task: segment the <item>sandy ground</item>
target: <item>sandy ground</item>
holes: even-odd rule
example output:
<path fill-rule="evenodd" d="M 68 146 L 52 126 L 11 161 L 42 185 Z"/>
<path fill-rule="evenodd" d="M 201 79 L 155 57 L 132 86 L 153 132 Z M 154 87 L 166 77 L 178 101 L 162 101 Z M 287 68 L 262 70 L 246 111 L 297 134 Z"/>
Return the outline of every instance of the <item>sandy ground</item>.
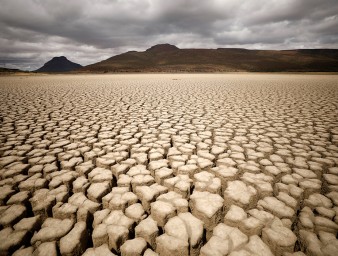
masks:
<path fill-rule="evenodd" d="M 136 75 L 65 75 L 0 77 L 0 255 L 228 255 L 338 255 L 338 75 L 270 74 L 142 74 Z"/>

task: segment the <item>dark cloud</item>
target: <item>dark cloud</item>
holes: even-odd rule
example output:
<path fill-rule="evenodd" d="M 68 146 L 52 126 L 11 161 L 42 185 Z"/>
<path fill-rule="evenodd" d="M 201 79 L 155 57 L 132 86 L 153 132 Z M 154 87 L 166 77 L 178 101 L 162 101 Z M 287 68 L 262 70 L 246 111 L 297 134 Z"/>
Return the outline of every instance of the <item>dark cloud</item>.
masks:
<path fill-rule="evenodd" d="M 171 43 L 183 48 L 192 47 L 214 48 L 221 47 L 235 47 L 277 49 L 306 48 L 338 48 L 338 0 L 231 0 L 172 0 L 168 1 L 156 0 L 1 0 L 0 17 L 0 65 L 15 67 L 32 70 L 39 67 L 46 61 L 55 56 L 65 55 L 71 60 L 85 65 L 99 61 L 128 50 L 143 50 L 157 43 Z"/>

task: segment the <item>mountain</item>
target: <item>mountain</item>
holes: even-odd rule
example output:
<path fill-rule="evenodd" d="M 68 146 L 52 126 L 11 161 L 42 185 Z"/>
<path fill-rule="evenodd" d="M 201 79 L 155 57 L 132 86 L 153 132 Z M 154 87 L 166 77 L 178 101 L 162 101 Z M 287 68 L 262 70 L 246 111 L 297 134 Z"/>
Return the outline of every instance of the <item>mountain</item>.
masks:
<path fill-rule="evenodd" d="M 319 49 L 285 50 L 251 50 L 236 48 L 198 49 L 180 49 L 173 45 L 167 44 L 159 44 L 152 47 L 143 52 L 131 51 L 115 56 L 103 61 L 83 67 L 77 71 L 82 72 L 93 72 L 97 73 L 106 72 L 234 72 L 238 71 L 263 72 L 338 72 L 338 49 Z"/>
<path fill-rule="evenodd" d="M 49 61 L 44 64 L 43 67 L 40 68 L 35 71 L 37 72 L 67 72 L 72 71 L 78 69 L 82 67 L 81 65 L 70 61 L 65 57 L 63 56 L 59 56 L 61 57 L 55 57 Z"/>

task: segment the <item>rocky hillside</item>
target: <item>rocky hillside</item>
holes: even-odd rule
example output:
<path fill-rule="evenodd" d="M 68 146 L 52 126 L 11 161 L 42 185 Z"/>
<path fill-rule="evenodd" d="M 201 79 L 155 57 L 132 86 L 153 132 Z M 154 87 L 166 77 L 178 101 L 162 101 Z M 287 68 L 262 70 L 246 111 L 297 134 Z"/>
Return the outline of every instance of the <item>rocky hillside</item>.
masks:
<path fill-rule="evenodd" d="M 81 65 L 70 61 L 65 57 L 63 56 L 59 56 L 61 57 L 55 57 L 49 61 L 44 64 L 43 67 L 42 67 L 35 71 L 38 72 L 59 72 L 61 73 L 66 72 L 73 71 L 82 67 Z"/>
<path fill-rule="evenodd" d="M 235 48 L 201 49 L 180 49 L 173 45 L 167 44 L 159 44 L 152 47 L 143 52 L 131 51 L 118 55 L 112 57 L 106 60 L 90 65 L 83 67 L 78 71 L 83 72 L 163 72 L 231 72 L 235 71 L 254 72 L 334 72 L 338 71 L 338 50 L 334 49 L 317 49 L 295 50 L 285 50 L 281 51 L 273 50 L 251 50 Z"/>

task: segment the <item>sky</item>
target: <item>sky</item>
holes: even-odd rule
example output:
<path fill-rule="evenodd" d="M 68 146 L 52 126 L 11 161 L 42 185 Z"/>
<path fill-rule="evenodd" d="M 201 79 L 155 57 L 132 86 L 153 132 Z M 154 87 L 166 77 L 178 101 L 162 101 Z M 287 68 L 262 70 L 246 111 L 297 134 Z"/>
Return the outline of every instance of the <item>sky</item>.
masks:
<path fill-rule="evenodd" d="M 216 48 L 223 47 L 257 49 L 263 49 L 338 48 L 338 0 L 0 0 L 0 66 L 10 68 L 18 68 L 24 70 L 35 70 L 53 57 L 58 56 L 66 56 L 69 60 L 84 65 L 91 64 L 130 50 L 143 51 L 152 46 L 161 43 L 168 43 L 173 44 L 180 48 Z"/>

